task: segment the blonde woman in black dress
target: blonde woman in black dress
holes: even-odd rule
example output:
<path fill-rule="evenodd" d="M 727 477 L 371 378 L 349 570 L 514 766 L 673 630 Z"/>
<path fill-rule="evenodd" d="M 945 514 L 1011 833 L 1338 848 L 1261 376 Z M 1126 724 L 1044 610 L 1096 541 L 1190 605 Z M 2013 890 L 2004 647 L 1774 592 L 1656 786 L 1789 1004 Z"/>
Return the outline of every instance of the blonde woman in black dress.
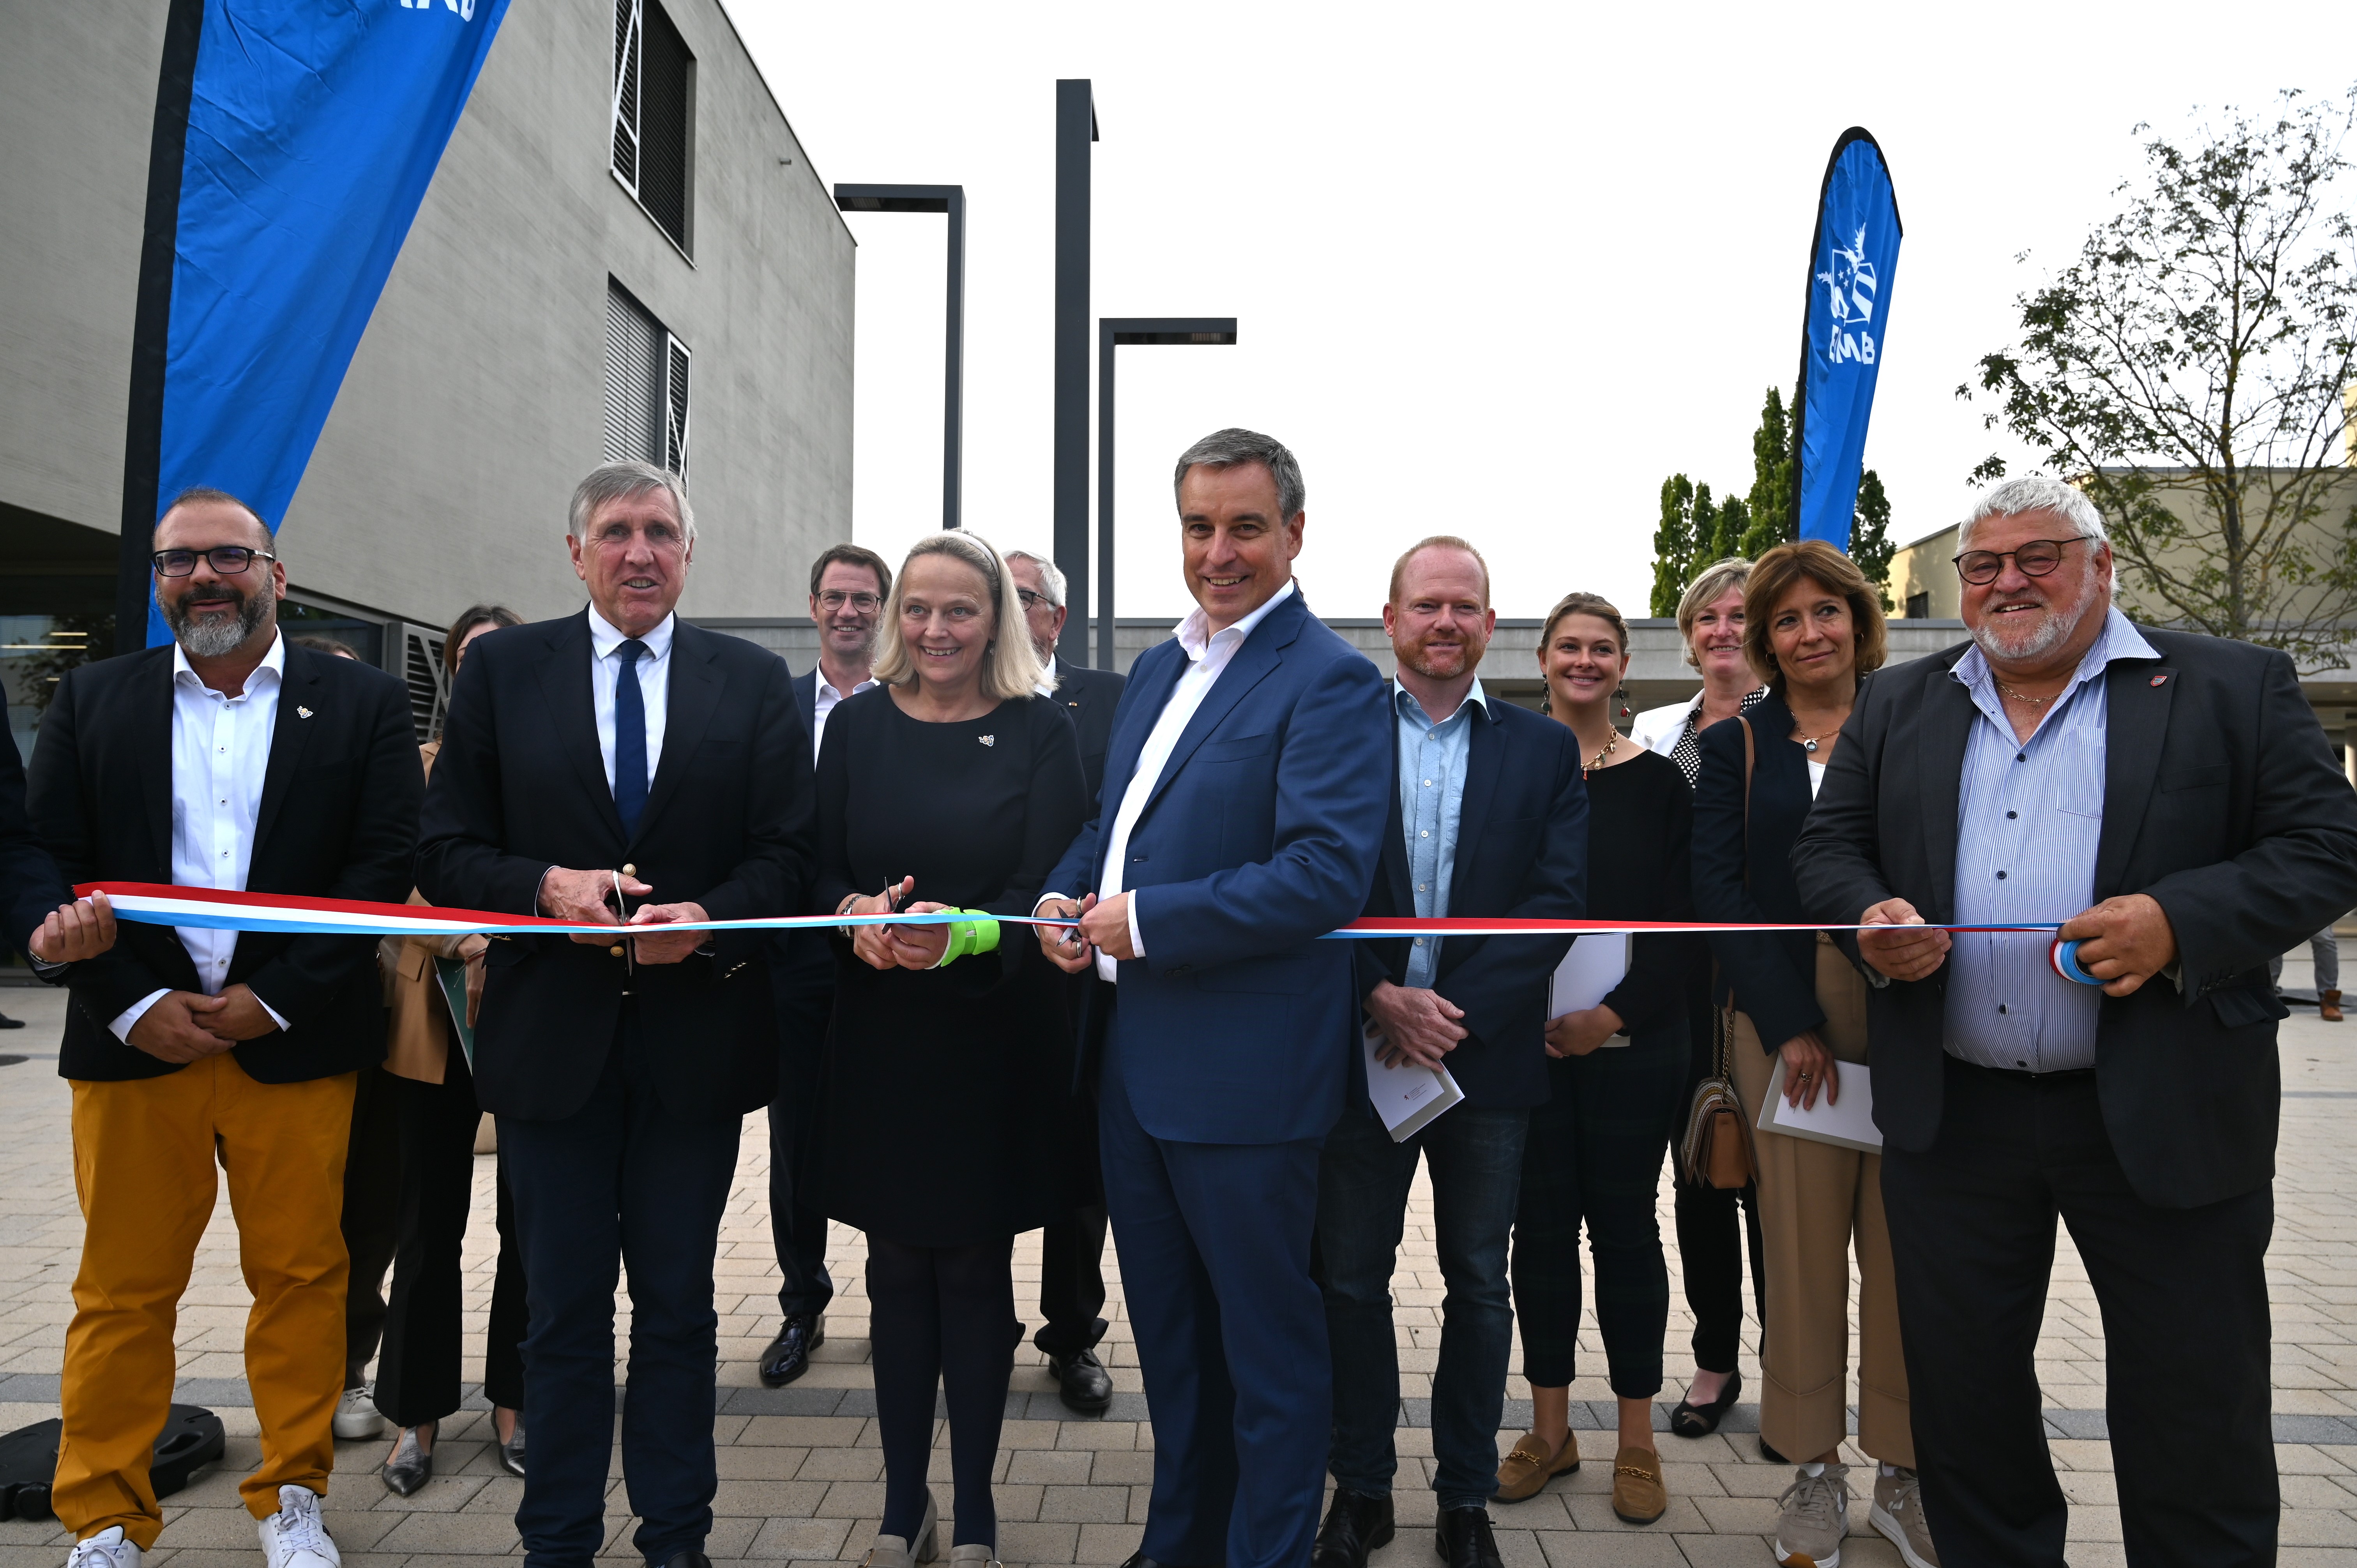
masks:
<path fill-rule="evenodd" d="M 817 763 L 819 908 L 839 914 L 972 910 L 977 918 L 956 925 L 860 926 L 834 940 L 839 981 L 828 1044 L 819 1186 L 825 1213 L 867 1232 L 873 1373 L 886 1468 L 885 1510 L 868 1568 L 898 1568 L 935 1556 L 936 1510 L 927 1479 L 937 1381 L 946 1392 L 954 1497 L 952 1563 L 976 1568 L 996 1560 L 992 1476 L 1018 1325 L 1010 1273 L 1012 1239 L 1071 1210 L 1077 1107 L 1066 985 L 1023 927 L 1002 930 L 993 916 L 1028 914 L 1055 860 L 1083 823 L 1087 804 L 1075 727 L 1050 696 L 1004 559 L 985 542 L 960 531 L 920 541 L 892 585 L 874 672 L 879 686 L 845 700 L 830 714 Z"/>

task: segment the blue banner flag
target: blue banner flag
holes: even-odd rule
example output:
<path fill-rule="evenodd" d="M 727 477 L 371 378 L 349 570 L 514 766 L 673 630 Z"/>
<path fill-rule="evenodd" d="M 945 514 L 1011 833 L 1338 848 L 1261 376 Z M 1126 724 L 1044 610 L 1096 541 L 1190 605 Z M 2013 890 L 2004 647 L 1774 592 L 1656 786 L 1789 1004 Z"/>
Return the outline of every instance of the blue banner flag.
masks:
<path fill-rule="evenodd" d="M 1803 392 L 1798 408 L 1797 538 L 1824 540 L 1847 553 L 1867 435 L 1887 329 L 1902 230 L 1889 168 L 1872 134 L 1855 126 L 1839 137 L 1827 166 L 1813 243 L 1802 362 Z"/>
<path fill-rule="evenodd" d="M 358 343 L 492 42 L 509 0 L 171 0 L 153 141 L 127 435 L 118 646 L 128 648 L 170 640 L 148 589 L 149 534 L 162 503 L 190 485 L 219 487 L 250 502 L 274 529 L 296 491 Z"/>

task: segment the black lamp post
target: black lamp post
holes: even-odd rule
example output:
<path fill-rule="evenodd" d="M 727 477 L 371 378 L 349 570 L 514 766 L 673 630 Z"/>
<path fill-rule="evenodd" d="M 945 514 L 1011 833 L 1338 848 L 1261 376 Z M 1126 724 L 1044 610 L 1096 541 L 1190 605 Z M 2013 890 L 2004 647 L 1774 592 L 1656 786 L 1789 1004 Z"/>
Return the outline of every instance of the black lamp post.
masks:
<path fill-rule="evenodd" d="M 1059 653 L 1073 664 L 1086 664 L 1089 618 L 1087 515 L 1089 340 L 1092 144 L 1100 139 L 1089 79 L 1060 79 L 1057 83 L 1053 359 L 1054 379 L 1052 469 L 1053 555 L 1067 577 L 1068 621 L 1060 641 Z"/>
<path fill-rule="evenodd" d="M 1234 345 L 1237 341 L 1237 318 L 1180 317 L 1099 318 L 1098 558 L 1099 598 L 1096 668 L 1115 669 L 1114 554 L 1115 349 L 1130 345 Z"/>
<path fill-rule="evenodd" d="M 845 211 L 940 213 L 947 217 L 945 395 L 942 476 L 942 528 L 952 531 L 961 527 L 963 277 L 965 197 L 962 185 L 838 184 L 834 190 L 839 209 Z"/>

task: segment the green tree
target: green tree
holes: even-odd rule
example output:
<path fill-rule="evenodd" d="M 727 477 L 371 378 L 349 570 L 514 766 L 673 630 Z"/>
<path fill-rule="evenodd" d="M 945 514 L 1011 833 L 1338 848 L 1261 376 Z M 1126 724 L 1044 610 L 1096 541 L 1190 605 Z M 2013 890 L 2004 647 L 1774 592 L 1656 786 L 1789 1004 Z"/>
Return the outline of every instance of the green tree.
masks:
<path fill-rule="evenodd" d="M 1889 536 L 1889 502 L 1878 473 L 1871 469 L 1864 469 L 1858 486 L 1849 553 L 1867 579 L 1880 589 L 1885 610 L 1892 608 L 1889 590 L 1889 572 L 1895 547 Z"/>
<path fill-rule="evenodd" d="M 2019 297 L 2020 340 L 1978 362 L 1977 390 L 1996 405 L 1984 419 L 2032 446 L 2053 471 L 2072 478 L 2104 513 L 2128 596 L 2144 614 L 2165 622 L 2309 655 L 2345 645 L 2357 632 L 2357 515 L 2342 450 L 2350 416 L 2342 397 L 2357 361 L 2357 228 L 2331 184 L 2349 166 L 2341 151 L 2357 118 L 2357 88 L 2339 102 L 2284 93 L 2272 118 L 2229 109 L 2185 140 L 2147 139 L 2145 175 L 2116 188 L 2122 208 L 2086 238 L 2076 258 L 2043 287 Z M 2007 465 L 1993 456 L 1974 471 L 1975 480 L 2001 478 Z"/>
<path fill-rule="evenodd" d="M 1752 438 L 1754 475 L 1749 496 L 1749 524 L 1730 553 L 1752 557 L 1792 537 L 1795 516 L 1794 476 L 1798 468 L 1792 429 L 1780 392 L 1772 386 L 1766 391 L 1760 424 Z"/>
<path fill-rule="evenodd" d="M 1649 612 L 1653 617 L 1674 617 L 1680 597 L 1694 571 L 1695 539 L 1694 522 L 1695 487 L 1682 472 L 1663 481 L 1661 490 L 1659 524 L 1653 540 L 1654 573 Z"/>

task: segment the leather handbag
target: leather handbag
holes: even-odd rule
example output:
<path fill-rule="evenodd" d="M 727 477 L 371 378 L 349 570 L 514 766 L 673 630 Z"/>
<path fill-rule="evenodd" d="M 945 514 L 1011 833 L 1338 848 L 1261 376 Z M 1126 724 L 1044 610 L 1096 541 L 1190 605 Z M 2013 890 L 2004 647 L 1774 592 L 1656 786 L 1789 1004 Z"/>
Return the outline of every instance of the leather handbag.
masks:
<path fill-rule="evenodd" d="M 1698 1083 L 1687 1114 L 1680 1157 L 1687 1182 L 1721 1190 L 1740 1189 L 1756 1178 L 1757 1165 L 1749 1121 L 1729 1071 L 1732 1000 L 1727 1005 L 1713 1007 L 1714 1054 L 1711 1072 Z M 1754 736 L 1747 718 L 1738 714 L 1734 720 L 1743 726 L 1745 744 L 1745 818 L 1747 832 L 1751 779 L 1756 762 Z"/>

